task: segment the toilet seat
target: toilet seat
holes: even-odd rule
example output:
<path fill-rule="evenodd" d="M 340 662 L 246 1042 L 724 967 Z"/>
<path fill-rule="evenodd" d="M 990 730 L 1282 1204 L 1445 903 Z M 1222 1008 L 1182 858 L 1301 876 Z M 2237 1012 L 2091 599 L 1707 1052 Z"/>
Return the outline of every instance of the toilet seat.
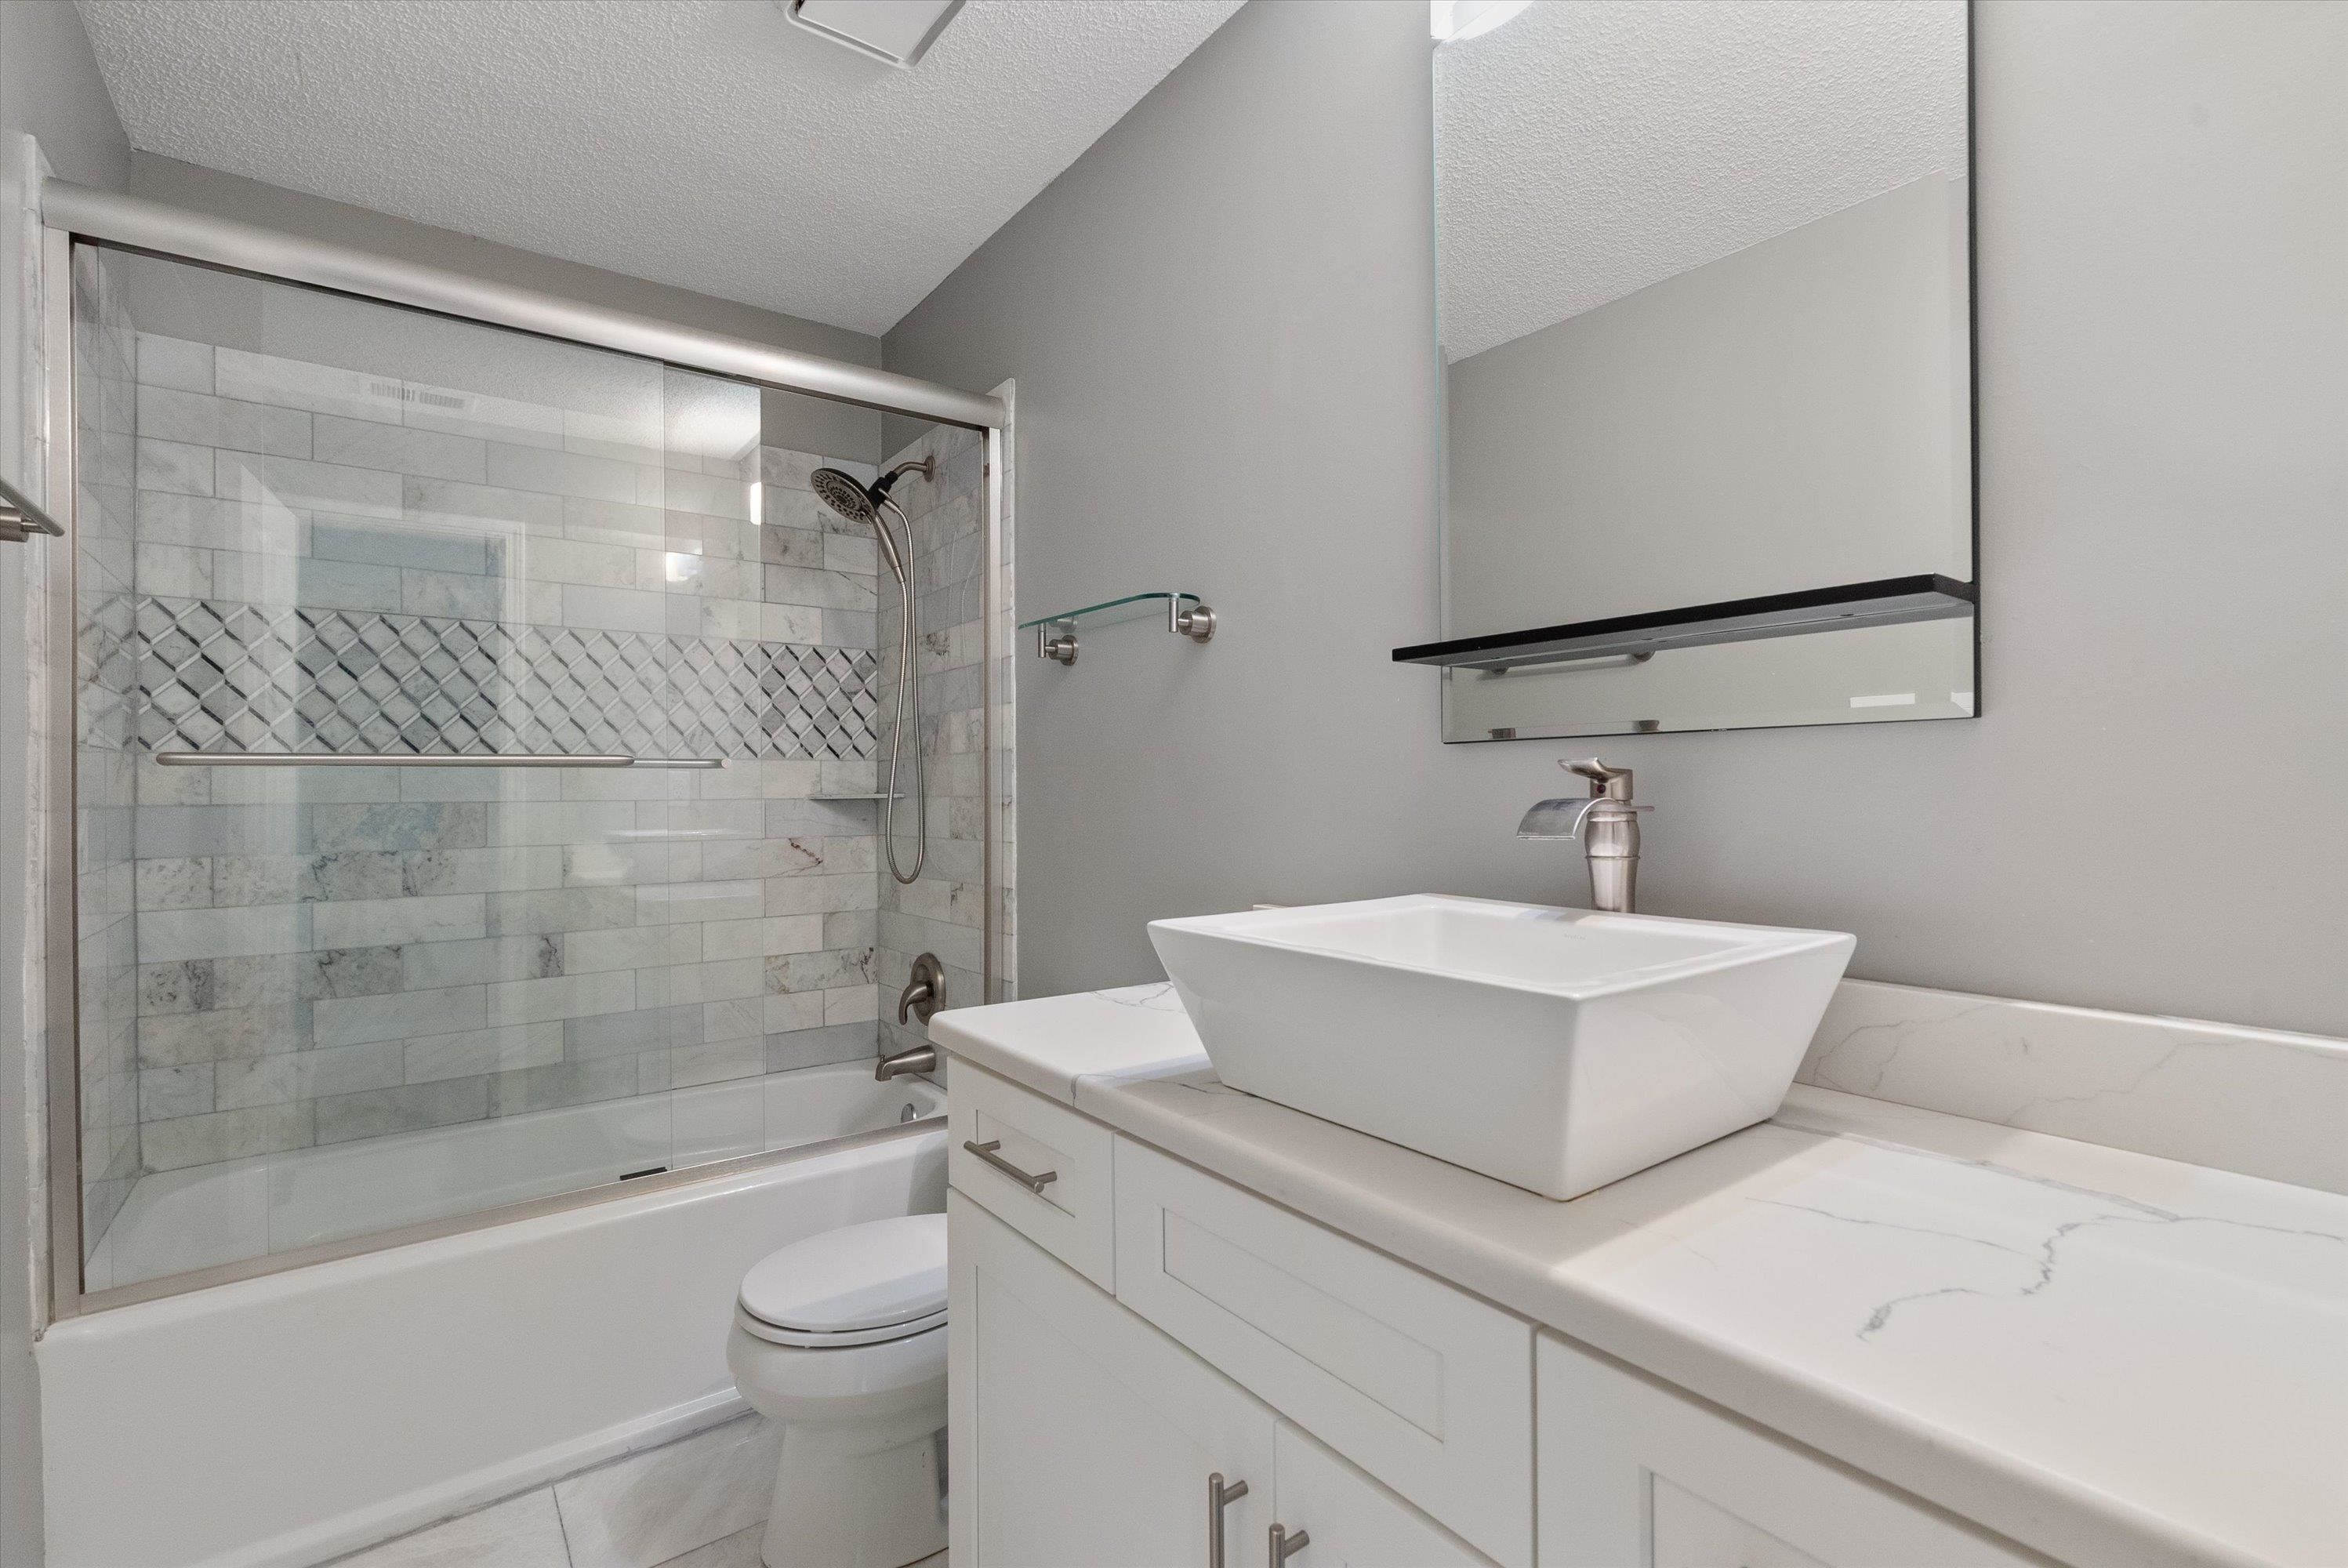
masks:
<path fill-rule="evenodd" d="M 902 1324 L 878 1326 L 863 1329 L 829 1333 L 790 1328 L 770 1324 L 738 1307 L 735 1315 L 736 1326 L 752 1336 L 775 1345 L 812 1349 L 842 1348 L 897 1341 L 943 1327 L 947 1320 L 944 1310 Z"/>
<path fill-rule="evenodd" d="M 736 1302 L 736 1324 L 747 1333 L 768 1343 L 810 1349 L 842 1348 L 902 1339 L 938 1329 L 946 1320 L 946 1220 L 942 1213 L 895 1217 L 825 1232 L 777 1250 L 747 1273 Z"/>

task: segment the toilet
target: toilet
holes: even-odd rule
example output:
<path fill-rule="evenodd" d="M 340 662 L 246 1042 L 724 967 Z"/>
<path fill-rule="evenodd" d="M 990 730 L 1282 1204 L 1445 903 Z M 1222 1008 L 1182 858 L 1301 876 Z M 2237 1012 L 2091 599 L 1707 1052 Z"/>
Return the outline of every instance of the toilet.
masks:
<path fill-rule="evenodd" d="M 727 1346 L 727 1364 L 745 1401 L 780 1428 L 781 1446 L 774 1499 L 760 1553 L 767 1568 L 902 1568 L 945 1550 L 942 1447 L 946 1418 L 946 1217 L 926 1214 L 886 1219 L 822 1233 L 774 1252 L 744 1277 Z"/>

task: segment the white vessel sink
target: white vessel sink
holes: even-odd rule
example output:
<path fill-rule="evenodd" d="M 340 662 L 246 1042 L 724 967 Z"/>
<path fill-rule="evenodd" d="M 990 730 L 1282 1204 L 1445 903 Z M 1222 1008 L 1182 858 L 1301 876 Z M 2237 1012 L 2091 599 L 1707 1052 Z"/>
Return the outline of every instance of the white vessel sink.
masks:
<path fill-rule="evenodd" d="M 1220 1078 L 1228 1085 L 1557 1199 L 1569 1199 L 1775 1114 L 1855 945 L 1850 934 L 1599 913 L 1434 895 L 1152 922 L 1150 937 Z"/>

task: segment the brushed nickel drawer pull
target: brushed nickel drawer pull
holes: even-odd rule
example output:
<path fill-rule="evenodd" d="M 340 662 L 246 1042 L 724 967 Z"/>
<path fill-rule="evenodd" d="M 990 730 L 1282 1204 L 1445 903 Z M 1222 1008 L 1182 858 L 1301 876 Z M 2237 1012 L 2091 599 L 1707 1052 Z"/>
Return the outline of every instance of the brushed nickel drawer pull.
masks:
<path fill-rule="evenodd" d="M 1208 1568 L 1226 1568 L 1224 1513 L 1229 1505 L 1249 1494 L 1249 1483 L 1243 1480 L 1227 1483 L 1220 1472 L 1213 1472 L 1208 1479 Z"/>
<path fill-rule="evenodd" d="M 1001 1140 L 993 1140 L 983 1143 L 966 1140 L 962 1147 L 987 1164 L 1025 1186 L 1034 1193 L 1040 1195 L 1045 1186 L 1057 1179 L 1057 1171 L 1050 1171 L 1033 1174 L 1022 1170 L 1001 1157 L 997 1151 L 1002 1146 Z"/>
<path fill-rule="evenodd" d="M 1282 1568 L 1288 1558 L 1307 1546 L 1310 1540 L 1308 1532 L 1300 1530 L 1291 1533 L 1282 1524 L 1274 1523 L 1270 1527 L 1269 1537 L 1270 1553 L 1268 1568 Z"/>

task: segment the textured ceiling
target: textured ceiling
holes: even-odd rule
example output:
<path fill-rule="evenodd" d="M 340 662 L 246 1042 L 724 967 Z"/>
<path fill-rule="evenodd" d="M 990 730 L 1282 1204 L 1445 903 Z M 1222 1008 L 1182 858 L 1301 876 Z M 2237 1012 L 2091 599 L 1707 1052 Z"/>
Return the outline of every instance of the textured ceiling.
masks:
<path fill-rule="evenodd" d="M 790 24 L 771 0 L 82 0 L 81 9 L 110 93 L 136 148 L 506 243 L 869 333 L 884 332 L 1236 11 L 1241 0 L 972 0 L 913 70 L 872 62 Z"/>
<path fill-rule="evenodd" d="M 1963 0 L 1544 0 L 1489 34 L 1437 50 L 1442 335 L 1453 361 L 1601 304 L 1935 171 L 1966 171 L 1966 58 Z"/>

